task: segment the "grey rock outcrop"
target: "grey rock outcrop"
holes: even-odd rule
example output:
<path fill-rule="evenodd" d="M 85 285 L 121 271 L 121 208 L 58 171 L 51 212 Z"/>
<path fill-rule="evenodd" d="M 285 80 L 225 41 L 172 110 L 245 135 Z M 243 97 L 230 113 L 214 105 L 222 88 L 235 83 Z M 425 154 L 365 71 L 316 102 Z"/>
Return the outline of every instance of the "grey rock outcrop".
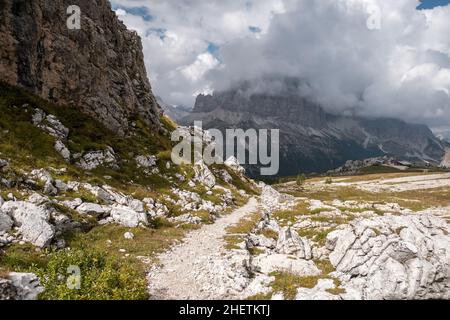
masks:
<path fill-rule="evenodd" d="M 28 202 L 18 201 L 8 201 L 2 205 L 1 210 L 10 216 L 13 220 L 24 240 L 33 244 L 39 247 L 45 247 L 49 245 L 55 234 L 55 228 L 49 223 L 50 217 L 50 212 L 43 207 Z"/>
<path fill-rule="evenodd" d="M 208 167 L 207 167 L 203 161 L 200 161 L 195 164 L 194 168 L 195 176 L 195 180 L 200 183 L 204 185 L 205 187 L 210 188 L 214 187 L 216 183 L 216 181 L 215 177 Z"/>
<path fill-rule="evenodd" d="M 44 288 L 40 284 L 38 277 L 34 274 L 30 273 L 16 273 L 14 272 L 9 274 L 7 279 L 0 279 L 0 300 L 36 300 L 39 294 L 43 292 Z"/>
<path fill-rule="evenodd" d="M 74 3 L 68 0 L 33 0 L 25 1 L 3 0 L 0 7 L 0 57 L 0 74 L 3 80 L 13 85 L 19 85 L 42 97 L 58 104 L 71 105 L 98 119 L 107 127 L 120 134 L 126 134 L 134 118 L 139 117 L 156 128 L 160 127 L 159 116 L 161 112 L 151 90 L 144 63 L 141 41 L 136 32 L 128 30 L 111 9 L 110 3 L 106 0 L 92 1 L 78 1 L 81 11 L 81 30 L 69 30 L 66 24 L 68 7 Z"/>
<path fill-rule="evenodd" d="M 5 232 L 10 231 L 13 225 L 13 220 L 5 213 L 1 211 L 1 206 L 0 209 L 0 232 Z"/>
<path fill-rule="evenodd" d="M 429 214 L 406 216 L 388 216 L 357 220 L 336 231 L 331 232 L 327 238 L 327 248 L 332 251 L 329 256 L 331 262 L 337 271 L 336 275 L 340 278 L 347 293 L 343 297 L 347 299 L 450 299 L 450 232 L 447 222 Z"/>
<path fill-rule="evenodd" d="M 312 259 L 312 251 L 311 246 L 308 239 L 300 237 L 297 232 L 290 228 L 291 227 L 287 227 L 280 230 L 276 247 L 276 252 L 283 254 L 293 255 L 299 258 L 308 260 Z"/>
<path fill-rule="evenodd" d="M 81 158 L 76 164 L 79 167 L 85 170 L 94 170 L 100 166 L 104 166 L 114 168 L 118 168 L 118 161 L 115 154 L 114 150 L 112 148 L 108 148 L 104 150 L 95 151 L 91 151 L 84 154 Z"/>
<path fill-rule="evenodd" d="M 144 225 L 148 222 L 146 212 L 137 212 L 127 207 L 118 205 L 112 208 L 111 212 L 111 216 L 114 220 L 116 222 L 124 226 L 129 227 L 137 227 L 142 224 Z"/>

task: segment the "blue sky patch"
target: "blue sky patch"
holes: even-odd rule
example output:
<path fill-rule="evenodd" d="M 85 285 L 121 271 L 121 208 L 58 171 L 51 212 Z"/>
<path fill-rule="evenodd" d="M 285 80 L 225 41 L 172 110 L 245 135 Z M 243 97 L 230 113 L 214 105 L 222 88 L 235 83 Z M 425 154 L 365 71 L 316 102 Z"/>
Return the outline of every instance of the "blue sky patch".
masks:
<path fill-rule="evenodd" d="M 115 11 L 119 9 L 125 10 L 129 14 L 141 16 L 145 21 L 150 21 L 154 18 L 153 17 L 147 7 L 128 7 L 113 3 L 112 7 Z"/>
<path fill-rule="evenodd" d="M 262 31 L 261 28 L 254 26 L 249 26 L 248 28 L 250 32 L 255 33 L 260 33 Z"/>
<path fill-rule="evenodd" d="M 427 9 L 431 9 L 440 6 L 445 6 L 449 4 L 450 4 L 450 0 L 421 0 L 421 4 L 417 7 L 419 10 Z"/>
<path fill-rule="evenodd" d="M 166 36 L 167 29 L 163 28 L 152 28 L 147 31 L 147 35 L 152 34 L 157 34 L 161 40 L 163 40 L 167 37 Z"/>

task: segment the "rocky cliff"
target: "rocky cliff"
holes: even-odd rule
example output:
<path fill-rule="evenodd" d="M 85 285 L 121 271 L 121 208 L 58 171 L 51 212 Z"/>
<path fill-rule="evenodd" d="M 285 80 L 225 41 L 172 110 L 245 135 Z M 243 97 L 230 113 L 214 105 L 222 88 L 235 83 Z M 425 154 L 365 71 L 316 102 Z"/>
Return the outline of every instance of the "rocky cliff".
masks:
<path fill-rule="evenodd" d="M 0 79 L 14 85 L 19 85 L 42 97 L 58 104 L 76 106 L 86 113 L 97 118 L 110 129 L 121 134 L 126 133 L 135 119 L 139 117 L 155 127 L 159 127 L 159 108 L 153 95 L 144 64 L 141 41 L 136 33 L 128 30 L 111 9 L 108 0 L 80 1 L 56 0 L 52 1 L 40 0 L 1 0 L 0 5 L 0 58 Z M 69 30 L 66 24 L 68 16 L 66 10 L 71 5 L 78 5 L 81 10 L 81 30 Z"/>
<path fill-rule="evenodd" d="M 410 124 L 400 120 L 392 119 L 372 119 L 332 114 L 328 113 L 320 106 L 297 94 L 290 92 L 282 95 L 278 94 L 248 93 L 248 90 L 237 89 L 208 95 L 201 95 L 197 97 L 193 113 L 181 120 L 183 124 L 191 123 L 195 120 L 203 120 L 204 129 L 217 128 L 221 129 L 232 128 L 280 129 L 280 175 L 293 175 L 299 172 L 321 172 L 338 167 L 350 159 L 354 160 L 386 155 L 422 161 L 425 160 L 439 164 L 444 154 L 444 147 L 440 140 L 434 136 L 430 129 L 423 125 Z M 248 168 L 251 174 L 253 168 Z"/>

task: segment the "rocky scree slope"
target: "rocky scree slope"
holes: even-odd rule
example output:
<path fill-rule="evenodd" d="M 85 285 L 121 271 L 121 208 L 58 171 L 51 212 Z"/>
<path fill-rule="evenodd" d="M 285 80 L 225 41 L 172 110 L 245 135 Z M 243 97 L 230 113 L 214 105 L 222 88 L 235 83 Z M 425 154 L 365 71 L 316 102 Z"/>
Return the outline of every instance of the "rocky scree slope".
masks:
<path fill-rule="evenodd" d="M 77 2 L 81 9 L 81 30 L 69 30 L 66 25 L 67 8 L 75 2 L 67 0 L 48 1 L 44 0 L 31 0 L 27 1 L 3 0 L 0 4 L 0 44 L 0 68 L 1 80 L 13 85 L 19 85 L 42 97 L 58 104 L 71 105 L 88 114 L 97 118 L 108 128 L 121 134 L 127 133 L 132 126 L 135 118 L 139 117 L 148 124 L 159 129 L 159 108 L 151 90 L 144 63 L 141 41 L 136 32 L 128 30 L 111 9 L 109 1 L 105 0 Z"/>
<path fill-rule="evenodd" d="M 256 189 L 253 183 L 242 175 L 242 169 L 232 160 L 225 165 L 209 167 L 202 163 L 192 165 L 176 166 L 170 161 L 171 142 L 169 133 L 175 126 L 166 118 L 160 119 L 165 133 L 157 133 L 143 121 L 138 120 L 132 137 L 119 136 L 92 118 L 79 112 L 74 108 L 55 105 L 23 90 L 0 83 L 0 219 L 0 257 L 1 297 L 11 299 L 36 298 L 40 292 L 43 299 L 69 298 L 74 299 L 142 299 L 148 297 L 145 271 L 156 253 L 181 238 L 185 231 L 213 222 L 217 217 L 242 204 Z M 57 276 L 71 265 L 81 265 L 86 279 L 81 290 L 66 290 L 66 279 Z M 24 294 L 22 288 L 16 285 L 14 272 L 35 273 L 24 277 L 24 286 L 34 290 L 29 294 Z M 192 128 L 183 128 L 188 133 L 204 134 Z M 40 278 L 41 287 L 36 279 L 36 274 Z"/>

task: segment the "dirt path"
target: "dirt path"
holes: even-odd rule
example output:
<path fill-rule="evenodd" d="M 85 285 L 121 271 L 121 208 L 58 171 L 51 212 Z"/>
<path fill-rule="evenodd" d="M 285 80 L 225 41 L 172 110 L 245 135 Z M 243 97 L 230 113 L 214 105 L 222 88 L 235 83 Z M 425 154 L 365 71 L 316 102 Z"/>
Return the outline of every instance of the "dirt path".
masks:
<path fill-rule="evenodd" d="M 258 210 L 258 201 L 253 197 L 246 205 L 225 216 L 218 219 L 214 224 L 205 226 L 188 234 L 182 243 L 174 247 L 169 251 L 159 255 L 160 266 L 153 268 L 148 274 L 149 290 L 152 299 L 239 299 L 241 293 L 247 284 L 247 280 L 245 276 L 244 261 L 247 257 L 244 253 L 240 254 L 233 253 L 224 248 L 225 243 L 223 238 L 227 233 L 226 229 L 249 214 Z"/>

